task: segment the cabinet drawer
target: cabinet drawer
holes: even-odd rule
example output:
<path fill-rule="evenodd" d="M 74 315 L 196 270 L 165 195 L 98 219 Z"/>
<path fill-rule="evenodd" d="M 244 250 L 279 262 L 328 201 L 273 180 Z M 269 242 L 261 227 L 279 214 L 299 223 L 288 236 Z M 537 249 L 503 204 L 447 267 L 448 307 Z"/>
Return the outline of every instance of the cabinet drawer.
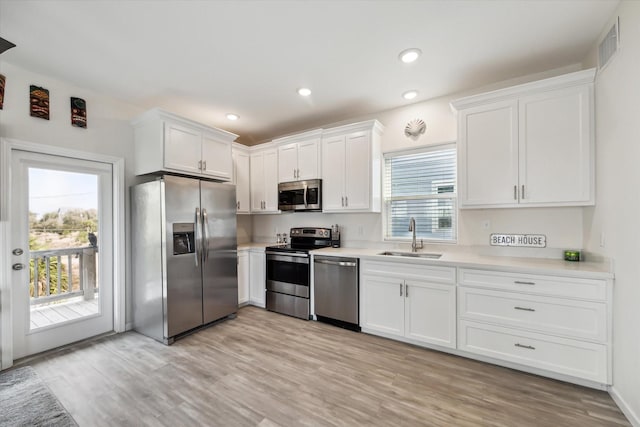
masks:
<path fill-rule="evenodd" d="M 459 269 L 459 284 L 504 290 L 525 292 L 534 294 L 606 301 L 606 280 L 584 279 L 563 277 L 489 271 L 470 269 Z"/>
<path fill-rule="evenodd" d="M 445 267 L 395 262 L 383 262 L 363 260 L 361 267 L 361 274 L 365 274 L 373 276 L 396 276 L 400 275 L 403 279 L 411 279 L 427 281 L 436 281 L 442 283 L 446 283 L 455 284 L 455 268 L 451 267 Z"/>
<path fill-rule="evenodd" d="M 606 303 L 601 303 L 513 293 L 460 286 L 458 290 L 458 312 L 460 317 L 467 319 L 498 324 L 503 326 L 518 327 L 575 338 L 606 341 L 607 336 Z"/>
<path fill-rule="evenodd" d="M 469 352 L 506 361 L 598 382 L 604 384 L 608 383 L 607 374 L 607 351 L 605 345 L 591 343 L 542 335 L 535 333 L 519 331 L 513 329 L 491 325 L 481 324 L 463 320 L 458 321 L 458 349 Z"/>

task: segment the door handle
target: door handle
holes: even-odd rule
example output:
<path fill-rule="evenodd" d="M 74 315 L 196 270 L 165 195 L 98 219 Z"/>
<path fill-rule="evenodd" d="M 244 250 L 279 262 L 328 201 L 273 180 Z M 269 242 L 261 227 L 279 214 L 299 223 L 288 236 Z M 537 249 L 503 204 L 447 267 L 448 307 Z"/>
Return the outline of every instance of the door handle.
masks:
<path fill-rule="evenodd" d="M 198 267 L 199 265 L 199 254 L 200 238 L 201 240 L 200 233 L 200 210 L 197 206 L 195 209 L 195 252 L 194 250 L 195 258 L 195 266 Z"/>
<path fill-rule="evenodd" d="M 303 195 L 305 208 L 308 208 L 308 201 L 307 196 L 308 188 L 306 182 L 304 185 L 304 191 Z"/>
<path fill-rule="evenodd" d="M 405 284 L 405 296 L 407 299 L 409 295 L 408 294 L 408 284 Z"/>
<path fill-rule="evenodd" d="M 522 185 L 522 189 L 521 198 L 524 199 L 525 199 L 525 185 Z"/>
<path fill-rule="evenodd" d="M 345 206 L 349 207 L 348 206 L 348 196 L 345 196 Z"/>
<path fill-rule="evenodd" d="M 403 296 L 403 285 L 405 284 L 401 283 L 400 284 L 400 296 Z"/>
<path fill-rule="evenodd" d="M 209 228 L 207 211 L 203 207 L 202 211 L 203 229 L 203 264 L 208 260 L 209 252 L 209 244 L 208 240 L 209 236 Z"/>
<path fill-rule="evenodd" d="M 16 263 L 12 265 L 12 269 L 18 271 L 24 269 L 26 267 L 25 264 L 20 263 Z"/>

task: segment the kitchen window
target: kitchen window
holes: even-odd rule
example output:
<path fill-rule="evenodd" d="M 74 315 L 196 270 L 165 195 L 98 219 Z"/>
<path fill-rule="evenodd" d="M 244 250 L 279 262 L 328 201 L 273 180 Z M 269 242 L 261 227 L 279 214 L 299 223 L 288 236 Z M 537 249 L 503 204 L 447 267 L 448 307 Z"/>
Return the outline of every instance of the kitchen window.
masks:
<path fill-rule="evenodd" d="M 415 218 L 417 238 L 435 242 L 456 242 L 457 236 L 456 150 L 455 142 L 416 150 L 385 153 L 384 198 L 384 240 L 406 240 L 412 238 L 412 232 L 408 231 L 410 218 Z"/>

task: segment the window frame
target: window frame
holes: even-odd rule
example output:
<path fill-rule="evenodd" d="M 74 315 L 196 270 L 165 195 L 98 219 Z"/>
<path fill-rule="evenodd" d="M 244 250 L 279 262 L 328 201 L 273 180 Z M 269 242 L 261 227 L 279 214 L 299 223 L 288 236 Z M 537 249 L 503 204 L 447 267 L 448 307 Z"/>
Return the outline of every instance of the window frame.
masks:
<path fill-rule="evenodd" d="M 459 166 L 457 144 L 455 141 L 447 141 L 414 148 L 393 150 L 389 151 L 383 153 L 382 170 L 381 176 L 382 186 L 382 240 L 386 242 L 405 243 L 413 240 L 405 237 L 393 237 L 388 235 L 388 206 L 386 194 L 388 184 L 386 180 L 387 175 L 386 164 L 387 158 L 417 154 L 415 155 L 447 149 L 454 149 L 456 158 L 455 160 L 456 168 L 454 183 L 455 192 L 451 193 L 443 193 L 447 196 L 436 194 L 420 197 L 433 200 L 442 199 L 452 199 L 452 207 L 453 235 L 453 239 L 429 238 L 422 237 L 418 234 L 415 238 L 423 240 L 425 244 L 450 244 L 454 245 L 458 243 L 459 219 L 458 196 L 458 175 L 457 170 Z"/>

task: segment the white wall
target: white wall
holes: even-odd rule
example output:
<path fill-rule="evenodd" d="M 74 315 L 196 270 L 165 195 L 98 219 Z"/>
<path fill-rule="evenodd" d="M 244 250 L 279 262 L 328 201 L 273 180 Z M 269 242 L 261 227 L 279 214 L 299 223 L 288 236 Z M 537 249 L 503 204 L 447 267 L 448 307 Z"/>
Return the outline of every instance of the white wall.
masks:
<path fill-rule="evenodd" d="M 582 208 L 527 208 L 523 209 L 493 209 L 460 211 L 458 246 L 473 246 L 497 253 L 524 256 L 559 256 L 562 249 L 579 249 L 583 247 Z M 457 137 L 456 118 L 449 105 L 451 100 L 472 93 L 467 92 L 360 117 L 356 117 L 340 122 L 340 124 L 361 121 L 375 118 L 385 125 L 385 131 L 382 137 L 382 152 L 406 149 L 439 143 L 455 141 Z M 275 232 L 288 232 L 290 227 L 299 225 L 314 226 L 324 226 L 337 223 L 342 226 L 344 243 L 349 246 L 382 243 L 382 219 L 380 214 L 324 214 L 295 213 L 280 215 L 254 215 L 253 238 L 258 241 L 269 241 L 275 239 Z M 546 234 L 549 250 L 545 251 L 529 248 L 489 248 L 489 237 L 490 233 L 523 233 Z M 507 81 L 474 90 L 474 94 L 579 70 L 579 64 Z M 417 118 L 424 120 L 428 129 L 417 141 L 403 135 L 407 122 Z M 481 228 L 482 221 L 490 221 L 489 229 Z"/>
<path fill-rule="evenodd" d="M 614 308 L 613 395 L 622 399 L 633 413 L 626 413 L 640 426 L 640 293 L 640 265 L 638 261 L 640 233 L 640 169 L 637 164 L 640 157 L 640 114 L 638 110 L 640 95 L 640 2 L 623 1 L 605 31 L 609 29 L 615 17 L 620 16 L 621 42 L 620 49 L 609 65 L 598 74 L 596 82 L 597 154 L 597 198 L 595 208 L 584 209 L 585 248 L 612 258 L 615 262 Z M 605 247 L 600 246 L 601 233 L 605 233 Z"/>
<path fill-rule="evenodd" d="M 137 108 L 93 91 L 76 87 L 70 83 L 61 81 L 23 69 L 2 61 L 0 65 L 0 73 L 6 76 L 4 108 L 0 112 L 0 136 L 25 141 L 108 155 L 125 159 L 125 181 L 127 188 L 125 199 L 126 234 L 129 234 L 129 201 L 128 188 L 134 181 L 132 170 L 133 162 L 133 131 L 128 121 L 142 111 Z M 29 88 L 31 84 L 47 88 L 50 92 L 50 121 L 29 117 Z M 87 129 L 72 127 L 70 123 L 70 96 L 83 98 L 87 103 L 87 111 L 88 125 Z M 126 256 L 126 284 L 130 284 L 130 260 Z M 127 304 L 127 322 L 131 322 L 131 305 Z M 126 286 L 126 299 L 131 302 L 131 288 Z M 130 254 L 130 240 L 126 238 L 127 254 Z"/>

